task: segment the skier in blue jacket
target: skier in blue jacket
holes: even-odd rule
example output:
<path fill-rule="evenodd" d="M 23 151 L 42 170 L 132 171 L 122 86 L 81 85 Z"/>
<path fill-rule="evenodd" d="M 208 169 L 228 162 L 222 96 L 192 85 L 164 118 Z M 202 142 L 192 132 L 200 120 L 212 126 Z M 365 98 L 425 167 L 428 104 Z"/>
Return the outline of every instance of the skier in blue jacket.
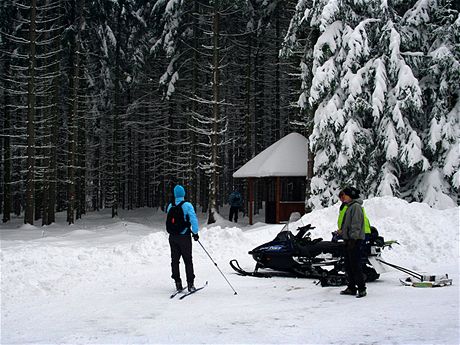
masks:
<path fill-rule="evenodd" d="M 187 285 L 189 291 L 195 290 L 194 281 L 195 276 L 194 273 L 192 255 L 192 243 L 189 231 L 191 230 L 192 236 L 195 241 L 198 241 L 199 237 L 198 233 L 199 229 L 198 220 L 193 205 L 189 202 L 184 202 L 181 206 L 184 215 L 184 219 L 187 224 L 181 232 L 177 234 L 170 234 L 169 241 L 171 252 L 171 259 L 172 279 L 174 279 L 177 290 L 183 290 L 179 266 L 180 262 L 180 258 L 182 255 L 184 261 L 186 273 Z M 179 205 L 184 199 L 186 193 L 184 187 L 180 185 L 176 185 L 174 189 L 175 205 Z M 167 214 L 173 206 L 173 205 L 169 204 L 167 208 Z"/>

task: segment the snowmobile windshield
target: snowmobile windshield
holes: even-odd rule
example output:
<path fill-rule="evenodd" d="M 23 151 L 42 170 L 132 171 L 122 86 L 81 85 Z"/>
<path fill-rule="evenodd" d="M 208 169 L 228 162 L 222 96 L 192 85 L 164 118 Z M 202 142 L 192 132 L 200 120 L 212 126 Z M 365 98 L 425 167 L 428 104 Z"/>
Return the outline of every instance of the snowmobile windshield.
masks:
<path fill-rule="evenodd" d="M 289 231 L 294 232 L 297 227 L 298 223 L 297 225 L 296 223 L 301 220 L 301 216 L 299 212 L 292 212 L 286 225 L 283 229 L 286 228 L 285 230 Z"/>
<path fill-rule="evenodd" d="M 289 231 L 280 231 L 282 232 L 278 233 L 274 240 L 275 241 L 279 242 L 290 241 L 292 236 L 291 232 Z"/>
<path fill-rule="evenodd" d="M 274 240 L 279 242 L 286 241 L 292 241 L 295 236 L 294 235 L 303 224 L 301 218 L 301 216 L 299 212 L 293 212 L 290 216 L 289 220 L 279 233 L 277 235 Z"/>

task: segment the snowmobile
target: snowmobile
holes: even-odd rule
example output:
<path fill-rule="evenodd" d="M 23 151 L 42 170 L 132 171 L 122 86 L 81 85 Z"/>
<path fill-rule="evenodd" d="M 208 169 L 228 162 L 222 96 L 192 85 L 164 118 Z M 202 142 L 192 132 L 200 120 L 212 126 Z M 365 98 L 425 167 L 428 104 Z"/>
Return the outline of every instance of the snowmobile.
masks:
<path fill-rule="evenodd" d="M 319 280 L 322 286 L 338 286 L 347 284 L 345 272 L 344 257 L 344 242 L 334 238 L 330 241 L 326 241 L 321 238 L 311 239 L 311 230 L 316 228 L 310 224 L 299 226 L 295 235 L 288 228 L 293 221 L 289 221 L 272 241 L 263 244 L 249 251 L 256 262 L 255 270 L 247 271 L 241 268 L 238 261 L 234 259 L 230 261 L 230 265 L 239 275 L 258 277 L 284 276 L 314 278 Z M 377 260 L 381 255 L 382 248 L 386 246 L 383 237 L 379 236 L 377 229 L 373 227 L 371 235 L 365 242 L 362 262 L 364 275 L 367 282 L 376 280 L 386 269 Z"/>

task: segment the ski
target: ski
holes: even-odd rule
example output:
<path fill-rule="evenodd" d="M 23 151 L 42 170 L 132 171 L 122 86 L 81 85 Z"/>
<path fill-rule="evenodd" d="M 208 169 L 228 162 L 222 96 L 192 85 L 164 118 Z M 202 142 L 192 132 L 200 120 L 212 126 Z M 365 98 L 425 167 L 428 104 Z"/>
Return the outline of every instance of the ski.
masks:
<path fill-rule="evenodd" d="M 186 288 L 182 288 L 184 289 L 177 290 L 172 294 L 170 295 L 170 299 L 171 299 L 178 295 L 178 294 L 183 292 Z"/>
<path fill-rule="evenodd" d="M 196 292 L 201 290 L 205 288 L 208 284 L 207 280 L 206 283 L 202 286 L 192 291 L 184 293 L 179 299 L 181 300 L 190 295 L 196 293 Z"/>

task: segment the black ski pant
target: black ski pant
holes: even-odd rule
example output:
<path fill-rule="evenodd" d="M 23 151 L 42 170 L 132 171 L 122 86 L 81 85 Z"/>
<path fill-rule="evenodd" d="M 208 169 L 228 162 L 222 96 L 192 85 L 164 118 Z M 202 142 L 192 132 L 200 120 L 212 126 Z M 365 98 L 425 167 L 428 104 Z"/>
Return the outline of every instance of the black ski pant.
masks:
<path fill-rule="evenodd" d="M 235 206 L 231 206 L 230 209 L 229 216 L 229 220 L 232 222 L 234 217 L 234 222 L 237 222 L 238 218 L 239 207 Z"/>
<path fill-rule="evenodd" d="M 192 242 L 191 237 L 188 233 L 184 235 L 169 235 L 169 241 L 171 252 L 171 264 L 172 274 L 171 276 L 176 282 L 181 281 L 179 263 L 180 265 L 180 258 L 182 257 L 184 261 L 185 266 L 187 283 L 193 286 L 194 278 L 195 278 L 192 257 Z"/>
<path fill-rule="evenodd" d="M 348 282 L 348 288 L 352 290 L 358 289 L 360 291 L 366 289 L 364 277 L 362 269 L 362 251 L 363 241 L 350 239 L 351 240 L 345 240 L 345 268 L 347 276 Z"/>

